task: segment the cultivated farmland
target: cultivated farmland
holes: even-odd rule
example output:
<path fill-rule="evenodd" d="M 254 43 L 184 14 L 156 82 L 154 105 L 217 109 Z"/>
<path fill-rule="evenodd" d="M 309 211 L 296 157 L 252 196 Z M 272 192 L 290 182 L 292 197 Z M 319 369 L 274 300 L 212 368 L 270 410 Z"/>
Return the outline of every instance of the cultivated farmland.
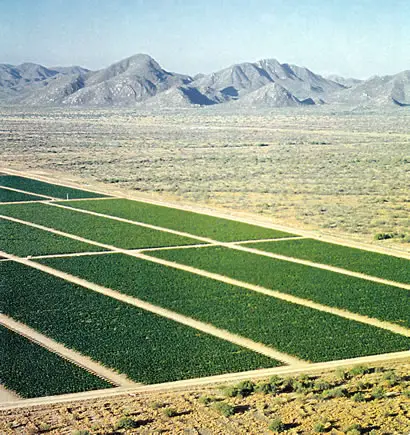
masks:
<path fill-rule="evenodd" d="M 103 251 L 104 249 L 96 246 L 88 244 L 32 227 L 15 222 L 0 218 L 0 250 L 19 256 L 29 256 L 52 254 L 62 254 L 95 251 Z"/>
<path fill-rule="evenodd" d="M 409 260 L 322 242 L 291 231 L 287 232 L 246 222 L 140 201 L 105 196 L 62 186 L 13 174 L 0 176 L 3 181 L 23 192 L 47 196 L 17 204 L 0 204 L 0 229 L 1 271 L 0 311 L 53 340 L 54 346 L 62 344 L 99 367 L 104 366 L 125 375 L 134 382 L 147 384 L 267 368 L 275 370 L 281 366 L 309 367 L 311 363 L 338 360 L 405 351 L 410 347 L 409 286 Z M 89 383 L 67 373 L 68 385 L 83 384 L 82 389 L 90 389 Z M 25 396 L 25 387 L 15 382 L 15 392 Z M 400 281 L 396 283 L 379 282 L 381 278 Z M 67 194 L 82 200 L 63 200 Z M 16 349 L 31 349 L 28 342 Z M 58 379 L 50 377 L 50 384 L 59 384 Z M 327 270 L 325 264 L 343 269 Z M 288 257 L 284 259 L 272 258 L 276 254 Z M 354 271 L 368 274 L 355 276 Z"/>
<path fill-rule="evenodd" d="M 410 338 L 405 338 L 387 331 L 293 304 L 237 287 L 189 273 L 120 254 L 105 256 L 61 258 L 37 260 L 42 263 L 88 280 L 211 324 L 307 360 L 317 362 L 404 350 L 410 345 Z"/>
<path fill-rule="evenodd" d="M 168 233 L 138 226 L 123 222 L 115 221 L 102 217 L 85 214 L 68 209 L 64 209 L 44 204 L 33 204 L 0 205 L 0 214 L 6 215 L 26 221 L 34 223 L 101 243 L 115 246 L 119 248 L 130 249 L 136 248 L 166 246 L 183 245 L 198 243 L 197 240 Z"/>
<path fill-rule="evenodd" d="M 101 389 L 113 387 L 109 383 L 91 374 L 86 371 L 16 333 L 0 325 L 0 346 L 2 350 L 0 361 L 1 382 L 8 388 L 17 392 L 22 397 L 29 398 Z"/>
<path fill-rule="evenodd" d="M 329 306 L 333 306 L 372 317 L 393 322 L 410 327 L 410 291 L 365 280 L 333 272 L 299 264 L 226 248 L 214 246 L 198 249 L 149 252 L 149 255 L 188 265 L 268 288 L 312 300 Z"/>
<path fill-rule="evenodd" d="M 30 201 L 40 200 L 44 199 L 44 198 L 37 196 L 20 192 L 4 189 L 0 188 L 0 202 L 9 202 Z"/>
<path fill-rule="evenodd" d="M 155 225 L 175 230 L 186 232 L 197 236 L 206 237 L 220 241 L 227 242 L 254 239 L 258 239 L 292 237 L 292 234 L 235 221 L 187 211 L 141 202 L 122 199 L 114 199 L 107 202 L 101 202 L 97 203 L 92 201 L 68 202 L 63 204 L 83 209 Z"/>
<path fill-rule="evenodd" d="M 42 272 L 12 262 L 0 263 L 0 269 L 5 279 L 4 288 L 1 294 L 0 305 L 4 313 L 56 340 L 124 373 L 137 382 L 152 383 L 224 373 L 231 371 L 240 371 L 275 366 L 280 364 L 271 359 L 194 330 L 190 328 L 77 286 Z"/>
<path fill-rule="evenodd" d="M 19 176 L 9 175 L 0 175 L 0 186 L 15 188 L 33 193 L 34 194 L 44 195 L 52 197 L 64 199 L 73 198 L 93 198 L 104 197 L 105 195 L 64 186 L 60 186 L 55 184 L 52 184 L 41 181 Z"/>
<path fill-rule="evenodd" d="M 260 250 L 308 260 L 319 263 L 327 264 L 338 267 L 386 279 L 410 284 L 410 261 L 405 259 L 382 254 L 329 243 L 312 239 L 301 239 L 297 240 L 288 240 L 271 243 L 272 242 L 250 243 L 244 245 Z"/>

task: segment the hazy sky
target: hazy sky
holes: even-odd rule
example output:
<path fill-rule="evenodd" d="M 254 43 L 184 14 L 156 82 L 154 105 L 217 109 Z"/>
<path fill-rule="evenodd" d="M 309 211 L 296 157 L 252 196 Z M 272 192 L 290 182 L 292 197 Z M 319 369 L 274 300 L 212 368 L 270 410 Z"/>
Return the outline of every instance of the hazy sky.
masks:
<path fill-rule="evenodd" d="M 392 74 L 410 68 L 410 0 L 167 0 L 0 0 L 0 63 L 18 64 L 28 60 L 48 66 L 77 64 L 93 69 L 102 68 L 118 60 L 141 52 L 150 54 L 166 69 L 188 74 L 207 73 L 244 61 L 254 61 L 264 58 L 275 58 L 280 61 L 305 66 L 321 74 L 333 73 L 361 78 L 376 74 Z"/>

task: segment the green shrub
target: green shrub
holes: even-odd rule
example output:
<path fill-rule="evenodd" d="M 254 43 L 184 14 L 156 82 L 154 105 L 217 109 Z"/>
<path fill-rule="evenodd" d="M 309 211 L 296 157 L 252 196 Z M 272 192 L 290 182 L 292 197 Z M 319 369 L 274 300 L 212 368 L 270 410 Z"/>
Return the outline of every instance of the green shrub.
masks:
<path fill-rule="evenodd" d="M 370 370 L 368 367 L 364 366 L 356 366 L 351 369 L 350 368 L 349 374 L 352 376 L 357 376 L 366 374 L 370 372 Z"/>
<path fill-rule="evenodd" d="M 342 387 L 338 387 L 330 390 L 327 390 L 323 391 L 322 396 L 322 397 L 326 399 L 337 398 L 346 397 L 347 393 L 347 391 L 346 389 Z"/>
<path fill-rule="evenodd" d="M 240 383 L 236 386 L 238 392 L 237 395 L 242 397 L 246 397 L 253 393 L 254 392 L 255 384 L 252 382 L 248 380 L 249 381 L 244 381 Z"/>
<path fill-rule="evenodd" d="M 372 397 L 375 399 L 381 399 L 385 397 L 385 390 L 381 387 L 375 387 L 372 391 Z"/>
<path fill-rule="evenodd" d="M 275 387 L 274 387 L 269 383 L 263 382 L 256 385 L 255 384 L 254 391 L 257 392 L 265 394 L 269 394 L 272 393 L 276 391 Z"/>
<path fill-rule="evenodd" d="M 119 429 L 128 429 L 135 428 L 137 425 L 136 421 L 129 417 L 121 417 L 117 422 L 114 427 L 116 430 Z"/>
<path fill-rule="evenodd" d="M 222 387 L 221 391 L 225 397 L 235 397 L 239 395 L 239 391 L 237 387 L 235 386 L 224 386 L 226 387 Z"/>
<path fill-rule="evenodd" d="M 383 376 L 383 380 L 387 382 L 385 383 L 389 386 L 392 386 L 397 385 L 400 380 L 400 379 L 393 370 L 388 370 L 390 371 L 386 371 Z"/>
<path fill-rule="evenodd" d="M 213 409 L 214 409 L 226 417 L 228 417 L 234 415 L 235 411 L 235 407 L 226 402 L 216 402 L 212 405 Z"/>
<path fill-rule="evenodd" d="M 207 405 L 215 401 L 215 398 L 216 397 L 203 395 L 198 398 L 199 403 L 204 404 L 202 405 Z"/>
<path fill-rule="evenodd" d="M 319 391 L 329 390 L 331 386 L 331 384 L 323 380 L 320 379 L 315 382 L 313 387 L 315 391 L 321 392 Z"/>
<path fill-rule="evenodd" d="M 314 425 L 313 430 L 316 433 L 322 433 L 326 432 L 327 429 L 325 424 L 320 422 L 319 422 Z"/>
<path fill-rule="evenodd" d="M 283 380 L 283 379 L 276 375 L 274 375 L 270 378 L 269 382 L 272 386 L 276 387 L 282 384 Z"/>
<path fill-rule="evenodd" d="M 90 432 L 87 430 L 74 430 L 71 435 L 90 435 Z"/>
<path fill-rule="evenodd" d="M 344 431 L 346 435 L 360 435 L 362 432 L 362 428 L 360 424 L 354 424 L 345 428 Z"/>
<path fill-rule="evenodd" d="M 268 427 L 271 431 L 277 432 L 280 433 L 285 431 L 286 429 L 285 425 L 283 423 L 279 418 L 274 418 L 276 419 L 272 420 Z"/>
<path fill-rule="evenodd" d="M 169 408 L 164 408 L 162 412 L 163 412 L 164 415 L 171 418 L 172 417 L 174 417 L 179 414 L 178 413 L 174 408 L 168 407 Z"/>
<path fill-rule="evenodd" d="M 352 400 L 355 402 L 364 402 L 365 400 L 365 398 L 363 394 L 359 392 L 357 393 L 352 396 Z"/>

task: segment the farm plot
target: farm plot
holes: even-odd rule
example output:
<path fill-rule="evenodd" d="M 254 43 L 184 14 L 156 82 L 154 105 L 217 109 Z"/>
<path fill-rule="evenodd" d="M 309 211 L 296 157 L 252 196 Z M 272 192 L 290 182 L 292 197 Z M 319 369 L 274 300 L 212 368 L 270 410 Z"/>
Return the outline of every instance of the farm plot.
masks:
<path fill-rule="evenodd" d="M 292 237 L 292 234 L 248 224 L 232 220 L 219 218 L 188 211 L 130 200 L 122 199 L 114 199 L 105 201 L 81 201 L 64 202 L 65 205 L 114 216 L 167 228 L 192 234 L 198 236 L 211 238 L 215 240 L 226 242 L 256 239 Z"/>
<path fill-rule="evenodd" d="M 243 245 L 245 246 L 264 251 L 307 260 L 314 262 L 330 265 L 386 279 L 410 284 L 410 260 L 344 246 L 324 242 L 312 239 L 301 239 L 297 240 L 285 240 L 274 242 L 248 243 Z"/>
<path fill-rule="evenodd" d="M 2 384 L 22 397 L 28 398 L 79 392 L 107 388 L 112 388 L 111 384 L 99 378 L 22 336 L 0 325 L 0 346 L 2 353 L 0 360 L 0 375 Z"/>
<path fill-rule="evenodd" d="M 44 195 L 62 199 L 96 198 L 108 196 L 106 195 L 58 185 L 24 177 L 12 175 L 0 175 L 0 186 L 3 186 L 18 189 L 26 191 L 30 193 Z"/>
<path fill-rule="evenodd" d="M 102 217 L 90 215 L 75 211 L 38 203 L 22 204 L 0 205 L 0 215 L 4 215 L 9 216 L 48 227 L 95 241 L 125 249 L 157 247 L 180 245 L 197 244 L 197 240 L 165 232 L 139 226 L 123 222 L 115 221 Z"/>
<path fill-rule="evenodd" d="M 158 316 L 71 283 L 38 270 L 13 262 L 2 262 L 0 266 L 0 270 L 4 278 L 0 295 L 0 307 L 4 313 L 56 340 L 104 364 L 125 374 L 136 382 L 151 383 L 184 379 L 230 372 L 273 367 L 281 364 L 277 361 L 167 319 Z"/>
<path fill-rule="evenodd" d="M 44 198 L 42 197 L 37 196 L 20 192 L 4 189 L 0 187 L 0 202 L 12 202 L 29 201 L 33 201 L 44 200 Z M 0 178 L 1 180 L 1 175 Z"/>
<path fill-rule="evenodd" d="M 379 319 L 396 323 L 410 328 L 410 291 L 394 287 L 376 283 L 338 273 L 245 252 L 219 247 L 211 246 L 200 249 L 178 250 L 149 252 L 150 256 L 161 258 L 230 277 L 236 279 L 311 300 L 332 307 L 336 307 Z"/>
<path fill-rule="evenodd" d="M 147 261 L 120 254 L 94 256 L 37 260 L 41 263 L 154 304 L 211 324 L 301 358 L 316 362 L 360 356 L 407 349 L 410 344 L 410 339 L 381 329 L 345 319 L 309 308 L 283 301 L 238 287 Z"/>
<path fill-rule="evenodd" d="M 104 251 L 104 249 L 97 246 L 88 244 L 39 229 L 15 222 L 0 218 L 0 250 L 12 254 L 23 257 L 36 255 L 57 254 L 62 254 L 84 252 Z"/>

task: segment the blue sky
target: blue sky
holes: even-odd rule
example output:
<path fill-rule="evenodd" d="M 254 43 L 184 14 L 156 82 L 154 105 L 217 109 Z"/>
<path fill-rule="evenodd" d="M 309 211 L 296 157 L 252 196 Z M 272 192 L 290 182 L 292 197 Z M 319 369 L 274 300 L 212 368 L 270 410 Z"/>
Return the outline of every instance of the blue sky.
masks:
<path fill-rule="evenodd" d="M 264 58 L 276 58 L 281 62 L 294 63 L 322 74 L 336 73 L 342 75 L 363 78 L 376 74 L 392 74 L 410 68 L 410 0 L 229 0 L 29 0 L 0 0 L 0 63 L 18 64 L 26 60 L 47 65 L 81 65 L 93 69 L 101 68 L 121 59 L 141 52 L 150 54 L 166 69 L 188 74 L 207 73 L 244 61 L 254 61 Z"/>

